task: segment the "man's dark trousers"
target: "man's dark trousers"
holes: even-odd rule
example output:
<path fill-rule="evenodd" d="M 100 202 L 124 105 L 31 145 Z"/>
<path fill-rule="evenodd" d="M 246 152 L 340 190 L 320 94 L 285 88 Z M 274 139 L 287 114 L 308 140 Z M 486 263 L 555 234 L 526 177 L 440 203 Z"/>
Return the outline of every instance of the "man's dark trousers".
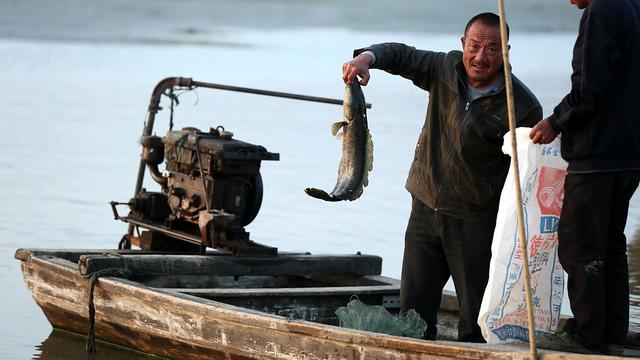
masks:
<path fill-rule="evenodd" d="M 405 244 L 402 270 L 400 299 L 402 312 L 414 308 L 429 324 L 424 338 L 434 340 L 436 336 L 437 313 L 439 309 L 443 287 L 452 275 L 460 309 L 460 320 L 458 330 L 458 341 L 477 342 L 484 342 L 477 320 L 482 299 L 488 280 L 489 265 L 491 256 L 491 245 L 495 221 L 476 222 L 445 215 L 430 208 L 418 200 L 414 199 L 405 237 Z"/>
<path fill-rule="evenodd" d="M 629 291 L 626 240 L 624 233 L 630 199 L 638 185 L 640 178 L 640 171 L 621 171 L 583 174 L 569 173 L 565 180 L 565 192 L 562 212 L 559 227 L 559 257 L 561 264 L 568 275 L 568 293 L 574 318 L 568 321 L 564 330 L 575 336 L 579 342 L 592 349 L 597 349 L 605 344 L 624 344 L 629 322 Z"/>

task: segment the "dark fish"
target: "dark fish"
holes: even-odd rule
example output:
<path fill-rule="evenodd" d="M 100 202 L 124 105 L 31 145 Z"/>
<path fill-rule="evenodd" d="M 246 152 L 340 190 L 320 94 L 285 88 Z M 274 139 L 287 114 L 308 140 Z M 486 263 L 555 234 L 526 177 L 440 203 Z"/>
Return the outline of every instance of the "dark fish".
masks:
<path fill-rule="evenodd" d="M 367 122 L 365 97 L 356 78 L 351 85 L 345 85 L 345 89 L 343 109 L 343 121 L 332 124 L 332 134 L 343 140 L 342 155 L 339 167 L 337 182 L 333 190 L 329 194 L 321 189 L 311 188 L 304 189 L 306 193 L 313 197 L 328 201 L 355 200 L 362 195 L 364 187 L 368 186 L 368 173 L 373 169 L 373 145 Z"/>

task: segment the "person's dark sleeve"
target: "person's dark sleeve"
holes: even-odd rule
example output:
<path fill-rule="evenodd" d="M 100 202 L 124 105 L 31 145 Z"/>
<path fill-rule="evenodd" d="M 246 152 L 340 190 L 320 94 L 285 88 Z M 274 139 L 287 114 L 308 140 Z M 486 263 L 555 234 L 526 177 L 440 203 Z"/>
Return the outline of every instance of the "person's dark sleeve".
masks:
<path fill-rule="evenodd" d="M 543 114 L 542 106 L 538 103 L 536 99 L 534 104 L 521 120 L 517 123 L 517 127 L 532 127 L 536 125 L 542 118 Z"/>
<path fill-rule="evenodd" d="M 572 82 L 572 87 L 571 91 L 554 110 L 553 114 L 548 119 L 553 129 L 560 132 L 568 127 L 570 123 L 581 121 L 591 121 L 599 98 L 606 93 L 612 84 L 613 74 L 616 62 L 620 57 L 620 51 L 616 43 L 613 32 L 617 25 L 607 7 L 607 1 L 594 1 L 584 12 L 581 26 L 582 38 L 579 37 L 580 44 L 576 44 L 574 52 Z"/>
<path fill-rule="evenodd" d="M 417 86 L 425 90 L 430 90 L 434 81 L 441 70 L 446 54 L 432 51 L 418 50 L 413 47 L 398 43 L 382 43 L 354 51 L 354 57 L 363 52 L 369 50 L 375 54 L 376 59 L 371 68 L 380 69 L 395 75 L 399 75 L 410 80 Z"/>

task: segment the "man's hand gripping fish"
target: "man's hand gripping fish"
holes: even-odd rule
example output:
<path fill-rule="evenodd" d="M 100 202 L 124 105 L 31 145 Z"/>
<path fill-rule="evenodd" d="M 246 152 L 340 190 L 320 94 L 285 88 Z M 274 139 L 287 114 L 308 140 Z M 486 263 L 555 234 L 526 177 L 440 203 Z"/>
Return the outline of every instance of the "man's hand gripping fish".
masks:
<path fill-rule="evenodd" d="M 343 121 L 332 124 L 332 134 L 343 141 L 342 156 L 339 166 L 337 182 L 333 190 L 329 194 L 321 189 L 311 188 L 304 189 L 306 193 L 313 197 L 328 201 L 355 200 L 361 196 L 364 188 L 368 185 L 368 173 L 373 169 L 373 145 L 367 122 L 365 97 L 356 78 L 351 85 L 345 85 L 345 90 L 343 108 Z"/>

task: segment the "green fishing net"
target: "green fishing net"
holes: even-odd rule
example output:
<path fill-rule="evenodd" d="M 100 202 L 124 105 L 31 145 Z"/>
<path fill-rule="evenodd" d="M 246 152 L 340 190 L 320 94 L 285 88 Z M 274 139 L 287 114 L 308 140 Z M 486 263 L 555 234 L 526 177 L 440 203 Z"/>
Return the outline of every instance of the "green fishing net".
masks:
<path fill-rule="evenodd" d="M 338 318 L 341 327 L 387 334 L 422 339 L 427 326 L 426 323 L 413 308 L 401 315 L 393 315 L 387 311 L 385 307 L 378 305 L 367 305 L 355 297 L 345 306 L 338 308 L 335 312 Z"/>

